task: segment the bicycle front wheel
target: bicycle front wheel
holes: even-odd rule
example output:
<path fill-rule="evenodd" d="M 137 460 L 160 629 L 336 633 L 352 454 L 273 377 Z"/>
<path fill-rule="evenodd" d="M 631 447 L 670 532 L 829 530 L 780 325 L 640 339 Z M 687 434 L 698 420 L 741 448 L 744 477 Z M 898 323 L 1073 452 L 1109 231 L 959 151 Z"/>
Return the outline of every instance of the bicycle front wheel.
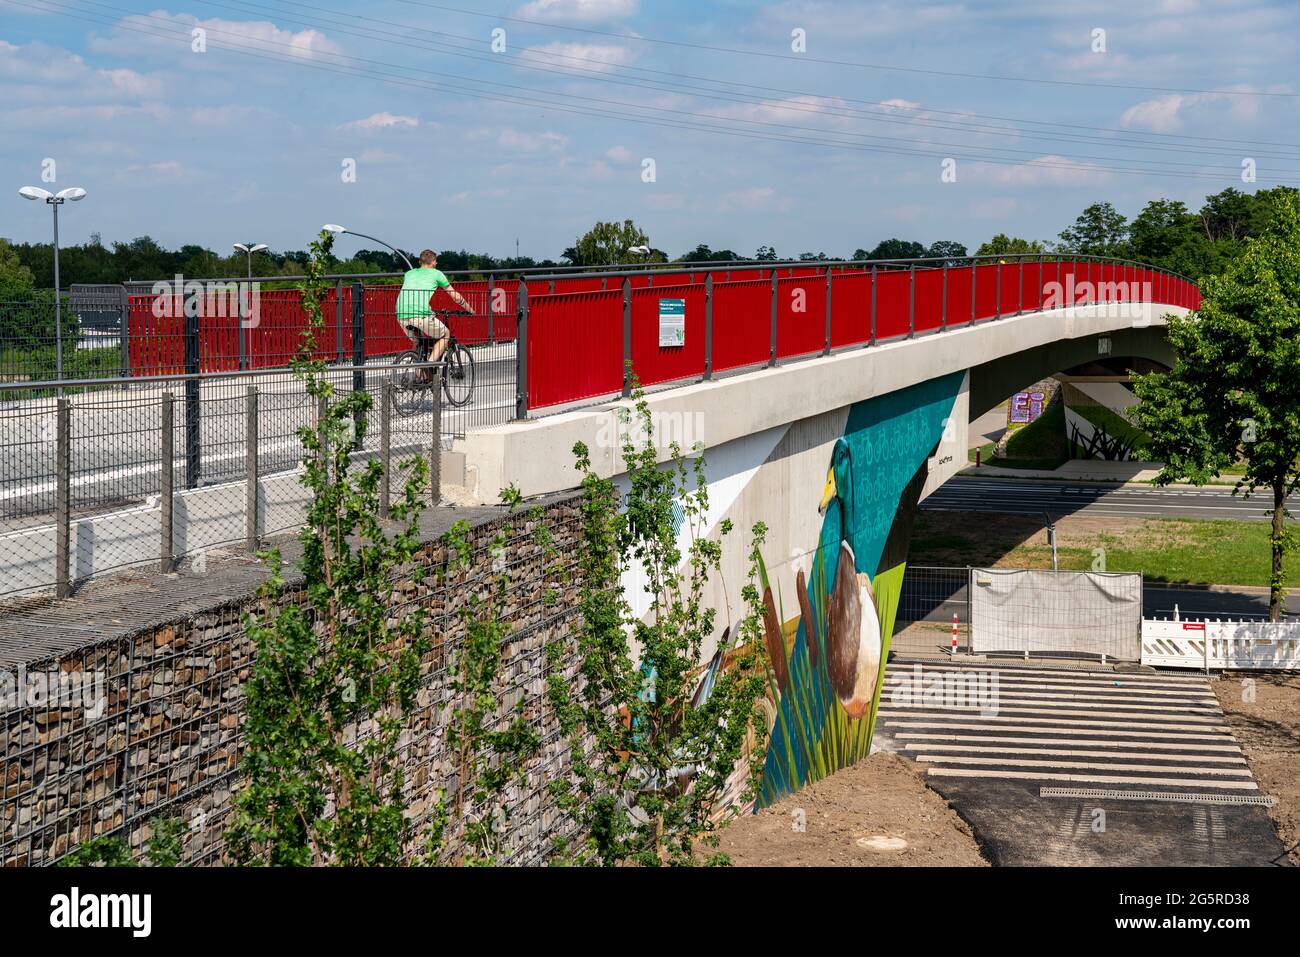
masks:
<path fill-rule="evenodd" d="M 464 346 L 457 343 L 453 348 L 449 349 L 445 357 L 445 365 L 443 375 L 443 390 L 448 403 L 455 407 L 463 407 L 471 401 L 475 385 L 475 371 L 472 353 Z"/>
<path fill-rule="evenodd" d="M 409 416 L 418 411 L 424 400 L 425 386 L 418 380 L 422 370 L 415 367 L 423 361 L 419 354 L 413 350 L 409 350 L 396 357 L 393 364 L 400 367 L 393 372 L 392 379 L 393 388 L 392 392 L 394 408 L 400 416 Z"/>

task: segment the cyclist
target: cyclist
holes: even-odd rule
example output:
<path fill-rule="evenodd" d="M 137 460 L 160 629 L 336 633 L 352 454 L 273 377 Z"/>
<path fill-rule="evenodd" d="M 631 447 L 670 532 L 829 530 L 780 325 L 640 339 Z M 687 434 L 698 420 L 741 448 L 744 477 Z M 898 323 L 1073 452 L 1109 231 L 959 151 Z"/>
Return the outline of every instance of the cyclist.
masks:
<path fill-rule="evenodd" d="M 445 324 L 433 314 L 431 303 L 433 296 L 439 288 L 445 289 L 450 298 L 468 313 L 472 314 L 472 309 L 464 297 L 453 288 L 449 280 L 437 267 L 437 255 L 431 248 L 420 252 L 419 266 L 406 272 L 399 292 L 396 316 L 403 330 L 418 348 L 418 338 L 412 335 L 408 327 L 414 327 L 424 336 L 434 341 L 428 360 L 436 362 L 441 359 L 448 345 L 449 330 Z M 421 379 L 427 382 L 432 380 L 433 368 L 421 369 Z"/>

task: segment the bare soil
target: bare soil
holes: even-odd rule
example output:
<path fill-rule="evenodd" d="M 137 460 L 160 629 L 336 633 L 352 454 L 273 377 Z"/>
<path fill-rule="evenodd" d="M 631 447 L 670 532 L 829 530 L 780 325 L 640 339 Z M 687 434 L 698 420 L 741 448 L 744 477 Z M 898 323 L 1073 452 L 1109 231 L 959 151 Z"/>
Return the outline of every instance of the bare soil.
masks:
<path fill-rule="evenodd" d="M 941 797 L 927 787 L 915 764 L 893 754 L 878 752 L 852 766 L 842 770 L 761 811 L 733 821 L 722 830 L 719 851 L 728 855 L 735 866 L 803 867 L 808 866 L 988 866 L 969 828 Z M 793 827 L 801 810 L 806 829 L 800 832 Z"/>
<path fill-rule="evenodd" d="M 1300 865 L 1300 719 L 1300 674 L 1227 673 L 1213 682 L 1214 690 L 1260 788 L 1278 801 L 1269 811 L 1293 864 Z"/>

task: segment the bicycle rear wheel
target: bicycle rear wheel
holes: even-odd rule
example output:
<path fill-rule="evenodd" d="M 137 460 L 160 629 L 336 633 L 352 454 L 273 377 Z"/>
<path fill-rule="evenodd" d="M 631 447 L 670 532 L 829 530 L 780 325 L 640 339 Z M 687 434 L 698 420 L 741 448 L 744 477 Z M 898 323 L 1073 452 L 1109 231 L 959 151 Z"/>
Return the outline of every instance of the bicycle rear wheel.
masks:
<path fill-rule="evenodd" d="M 446 352 L 443 374 L 443 390 L 448 403 L 455 407 L 463 407 L 471 401 L 475 385 L 475 369 L 472 355 L 466 347 L 457 343 Z"/>
<path fill-rule="evenodd" d="M 409 350 L 397 356 L 394 360 L 394 364 L 400 367 L 392 373 L 394 409 L 402 416 L 408 416 L 418 412 L 424 400 L 426 389 L 419 379 L 422 370 L 415 367 L 424 361 L 416 350 Z"/>

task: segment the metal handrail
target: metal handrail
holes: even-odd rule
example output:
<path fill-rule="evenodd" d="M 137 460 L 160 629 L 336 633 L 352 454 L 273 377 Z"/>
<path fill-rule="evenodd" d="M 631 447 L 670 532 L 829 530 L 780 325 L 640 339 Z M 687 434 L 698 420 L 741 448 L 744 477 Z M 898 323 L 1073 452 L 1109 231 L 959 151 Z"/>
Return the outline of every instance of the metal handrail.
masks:
<path fill-rule="evenodd" d="M 966 265 L 982 261 L 1021 259 L 1066 260 L 1086 260 L 1134 265 L 1156 270 L 1189 282 L 1190 278 L 1156 265 L 1126 258 L 1057 252 L 1013 253 L 918 258 L 851 260 L 788 260 L 766 261 L 744 260 L 715 260 L 655 263 L 629 268 L 622 264 L 603 265 L 451 270 L 443 271 L 450 277 L 482 276 L 488 278 L 504 276 L 543 280 L 578 277 L 584 274 L 621 277 L 673 271 L 762 270 L 789 268 L 820 268 L 850 266 L 908 265 L 925 263 Z M 191 277 L 196 282 L 227 283 L 231 282 L 290 283 L 303 282 L 305 276 Z M 321 279 L 330 282 L 401 278 L 405 272 L 326 274 Z M 131 280 L 117 285 L 129 286 L 151 286 L 156 282 L 173 282 L 175 277 L 156 280 Z"/>
<path fill-rule="evenodd" d="M 33 380 L 0 382 L 0 392 L 43 389 L 95 387 L 117 387 L 127 384 L 133 385 L 159 382 L 163 383 L 233 379 L 274 375 L 297 374 L 298 370 L 287 365 L 260 369 L 214 371 L 210 372 L 140 375 L 75 379 Z M 328 365 L 324 370 L 315 370 L 323 374 L 386 371 L 437 366 L 439 362 L 422 362 L 371 364 L 359 366 L 353 365 Z"/>

